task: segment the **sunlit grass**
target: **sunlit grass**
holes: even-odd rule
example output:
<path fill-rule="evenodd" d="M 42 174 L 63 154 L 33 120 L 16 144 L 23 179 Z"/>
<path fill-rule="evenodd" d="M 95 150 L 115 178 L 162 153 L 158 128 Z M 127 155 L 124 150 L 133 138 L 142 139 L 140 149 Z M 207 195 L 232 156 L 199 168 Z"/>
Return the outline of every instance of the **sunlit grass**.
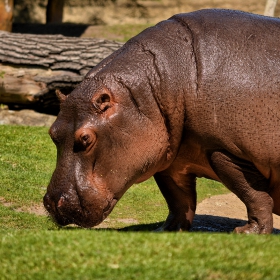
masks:
<path fill-rule="evenodd" d="M 74 229 L 70 230 L 48 231 L 43 230 L 21 231 L 9 231 L 4 234 L 0 232 L 0 242 L 1 246 L 0 257 L 0 273 L 3 279 L 134 279 L 252 279 L 256 280 L 269 279 L 279 279 L 280 273 L 278 258 L 280 247 L 277 236 L 243 236 L 220 234 L 178 233 L 166 233 L 162 234 L 139 232 L 98 231 Z"/>
<path fill-rule="evenodd" d="M 44 195 L 56 162 L 56 152 L 55 147 L 49 137 L 47 128 L 15 126 L 0 126 L 0 139 L 1 143 L 0 166 L 0 198 L 2 198 L 7 202 L 11 203 L 13 208 L 26 207 L 33 205 L 42 205 L 42 199 Z M 168 211 L 166 203 L 157 186 L 153 178 L 142 183 L 132 186 L 118 203 L 114 210 L 104 224 L 107 227 L 120 228 L 135 224 L 155 224 L 154 226 L 166 219 Z M 203 179 L 199 179 L 197 184 L 198 186 L 198 201 L 216 194 L 227 192 L 224 187 L 216 182 Z"/>
<path fill-rule="evenodd" d="M 0 197 L 4 197 L 6 201 L 11 201 L 19 206 L 30 205 L 36 203 L 41 203 L 43 194 L 44 194 L 51 175 L 55 167 L 55 156 L 56 154 L 54 146 L 48 136 L 47 128 L 16 126 L 0 126 L 0 179 Z"/>
<path fill-rule="evenodd" d="M 118 204 L 105 223 L 106 229 L 82 229 L 78 227 L 69 227 L 59 228 L 46 216 L 41 216 L 21 211 L 33 205 L 40 205 L 55 164 L 55 148 L 48 136 L 46 128 L 39 128 L 8 126 L 0 126 L 1 153 L 0 162 L 0 279 L 146 279 L 257 279 L 280 279 L 280 269 L 278 258 L 280 248 L 279 235 L 268 236 L 202 233 L 157 233 L 151 232 L 167 216 L 167 206 L 153 179 L 131 187 Z M 223 186 L 208 180 L 198 179 L 198 194 L 199 200 L 212 195 L 227 192 Z"/>
<path fill-rule="evenodd" d="M 147 28 L 155 24 L 121 24 L 117 25 L 110 26 L 110 25 L 95 26 L 91 26 L 82 36 L 83 37 L 98 38 L 104 38 L 108 40 L 113 40 L 122 42 L 126 42 L 127 41 L 131 38 L 135 36 L 142 31 Z"/>

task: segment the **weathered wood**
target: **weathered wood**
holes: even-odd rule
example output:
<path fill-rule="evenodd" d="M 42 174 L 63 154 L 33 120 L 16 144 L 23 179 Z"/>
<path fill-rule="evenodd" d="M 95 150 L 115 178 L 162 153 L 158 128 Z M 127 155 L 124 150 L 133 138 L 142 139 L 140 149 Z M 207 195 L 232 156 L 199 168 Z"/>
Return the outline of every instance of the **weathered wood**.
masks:
<path fill-rule="evenodd" d="M 87 72 L 103 59 L 123 45 L 121 43 L 99 39 L 81 38 L 65 37 L 61 35 L 44 35 L 16 34 L 0 31 L 0 103 L 19 106 L 30 106 L 35 107 L 39 110 L 49 110 L 57 112 L 58 108 L 58 101 L 55 94 L 55 89 L 60 89 L 65 95 L 73 90 L 77 84 L 81 82 Z"/>
<path fill-rule="evenodd" d="M 46 12 L 46 22 L 49 23 L 62 23 L 63 15 L 64 0 L 48 0 Z"/>
<path fill-rule="evenodd" d="M 266 2 L 265 11 L 264 9 L 264 14 L 265 16 L 269 16 L 273 17 L 275 12 L 275 9 L 277 4 L 277 0 L 267 0 Z"/>
<path fill-rule="evenodd" d="M 97 39 L 94 39 L 65 37 L 61 35 L 45 35 L 17 34 L 4 32 L 0 32 L 0 58 L 1 62 L 21 65 L 23 64 L 40 66 L 49 68 L 51 69 L 72 70 L 79 73 L 86 71 L 94 66 L 102 59 L 107 56 L 122 45 L 121 43 Z"/>
<path fill-rule="evenodd" d="M 13 0 L 0 0 L 0 30 L 9 31 L 13 30 L 12 29 L 13 8 Z"/>

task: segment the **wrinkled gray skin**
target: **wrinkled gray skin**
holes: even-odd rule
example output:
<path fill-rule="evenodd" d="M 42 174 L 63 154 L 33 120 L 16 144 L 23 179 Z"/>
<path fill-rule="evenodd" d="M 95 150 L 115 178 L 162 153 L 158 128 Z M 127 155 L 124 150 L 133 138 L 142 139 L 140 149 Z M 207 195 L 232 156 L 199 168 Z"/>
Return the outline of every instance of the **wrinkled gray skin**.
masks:
<path fill-rule="evenodd" d="M 139 34 L 89 72 L 85 79 L 67 98 L 61 94 L 61 110 L 49 133 L 57 147 L 57 165 L 44 198 L 44 205 L 56 222 L 62 225 L 74 223 L 84 227 L 92 227 L 102 222 L 125 192 L 133 183 L 142 181 L 154 175 L 157 183 L 168 204 L 170 212 L 161 230 L 188 230 L 192 224 L 196 207 L 196 177 L 205 177 L 222 182 L 245 203 L 248 213 L 248 224 L 234 230 L 239 233 L 271 233 L 273 227 L 272 212 L 280 215 L 280 24 L 280 20 L 230 10 L 204 10 L 191 13 L 176 15 Z"/>

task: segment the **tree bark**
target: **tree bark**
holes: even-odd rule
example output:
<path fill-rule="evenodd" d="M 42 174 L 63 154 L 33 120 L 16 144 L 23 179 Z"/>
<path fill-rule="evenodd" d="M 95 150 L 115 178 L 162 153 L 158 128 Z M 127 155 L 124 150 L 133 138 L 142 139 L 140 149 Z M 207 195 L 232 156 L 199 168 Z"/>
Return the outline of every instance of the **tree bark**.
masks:
<path fill-rule="evenodd" d="M 265 16 L 269 16 L 274 17 L 275 9 L 277 4 L 277 0 L 267 0 L 264 13 Z"/>
<path fill-rule="evenodd" d="M 13 9 L 13 0 L 0 0 L 0 30 L 8 31 L 11 32 L 12 28 Z"/>
<path fill-rule="evenodd" d="M 19 106 L 31 107 L 41 111 L 45 111 L 53 113 L 57 113 L 60 106 L 55 94 L 55 90 L 59 89 L 65 94 L 70 93 L 83 79 L 86 73 L 103 59 L 122 46 L 121 43 L 99 39 L 79 38 L 65 37 L 61 35 L 43 35 L 17 34 L 0 31 L 0 103 L 12 106 Z"/>
<path fill-rule="evenodd" d="M 46 13 L 46 23 L 62 23 L 63 17 L 64 0 L 48 0 L 47 8 Z"/>

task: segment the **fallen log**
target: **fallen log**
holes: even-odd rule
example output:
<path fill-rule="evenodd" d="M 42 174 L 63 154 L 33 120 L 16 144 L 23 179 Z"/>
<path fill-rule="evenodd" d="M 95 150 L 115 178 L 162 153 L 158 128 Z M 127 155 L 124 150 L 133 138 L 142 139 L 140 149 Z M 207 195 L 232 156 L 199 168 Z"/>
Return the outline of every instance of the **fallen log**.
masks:
<path fill-rule="evenodd" d="M 57 114 L 59 107 L 59 103 L 54 91 L 58 89 L 65 94 L 70 93 L 82 80 L 87 72 L 103 59 L 122 46 L 122 43 L 99 39 L 66 37 L 61 35 L 45 35 L 17 34 L 0 31 L 0 103 L 6 104 L 10 107 L 18 107 L 33 108 L 37 110 Z"/>

